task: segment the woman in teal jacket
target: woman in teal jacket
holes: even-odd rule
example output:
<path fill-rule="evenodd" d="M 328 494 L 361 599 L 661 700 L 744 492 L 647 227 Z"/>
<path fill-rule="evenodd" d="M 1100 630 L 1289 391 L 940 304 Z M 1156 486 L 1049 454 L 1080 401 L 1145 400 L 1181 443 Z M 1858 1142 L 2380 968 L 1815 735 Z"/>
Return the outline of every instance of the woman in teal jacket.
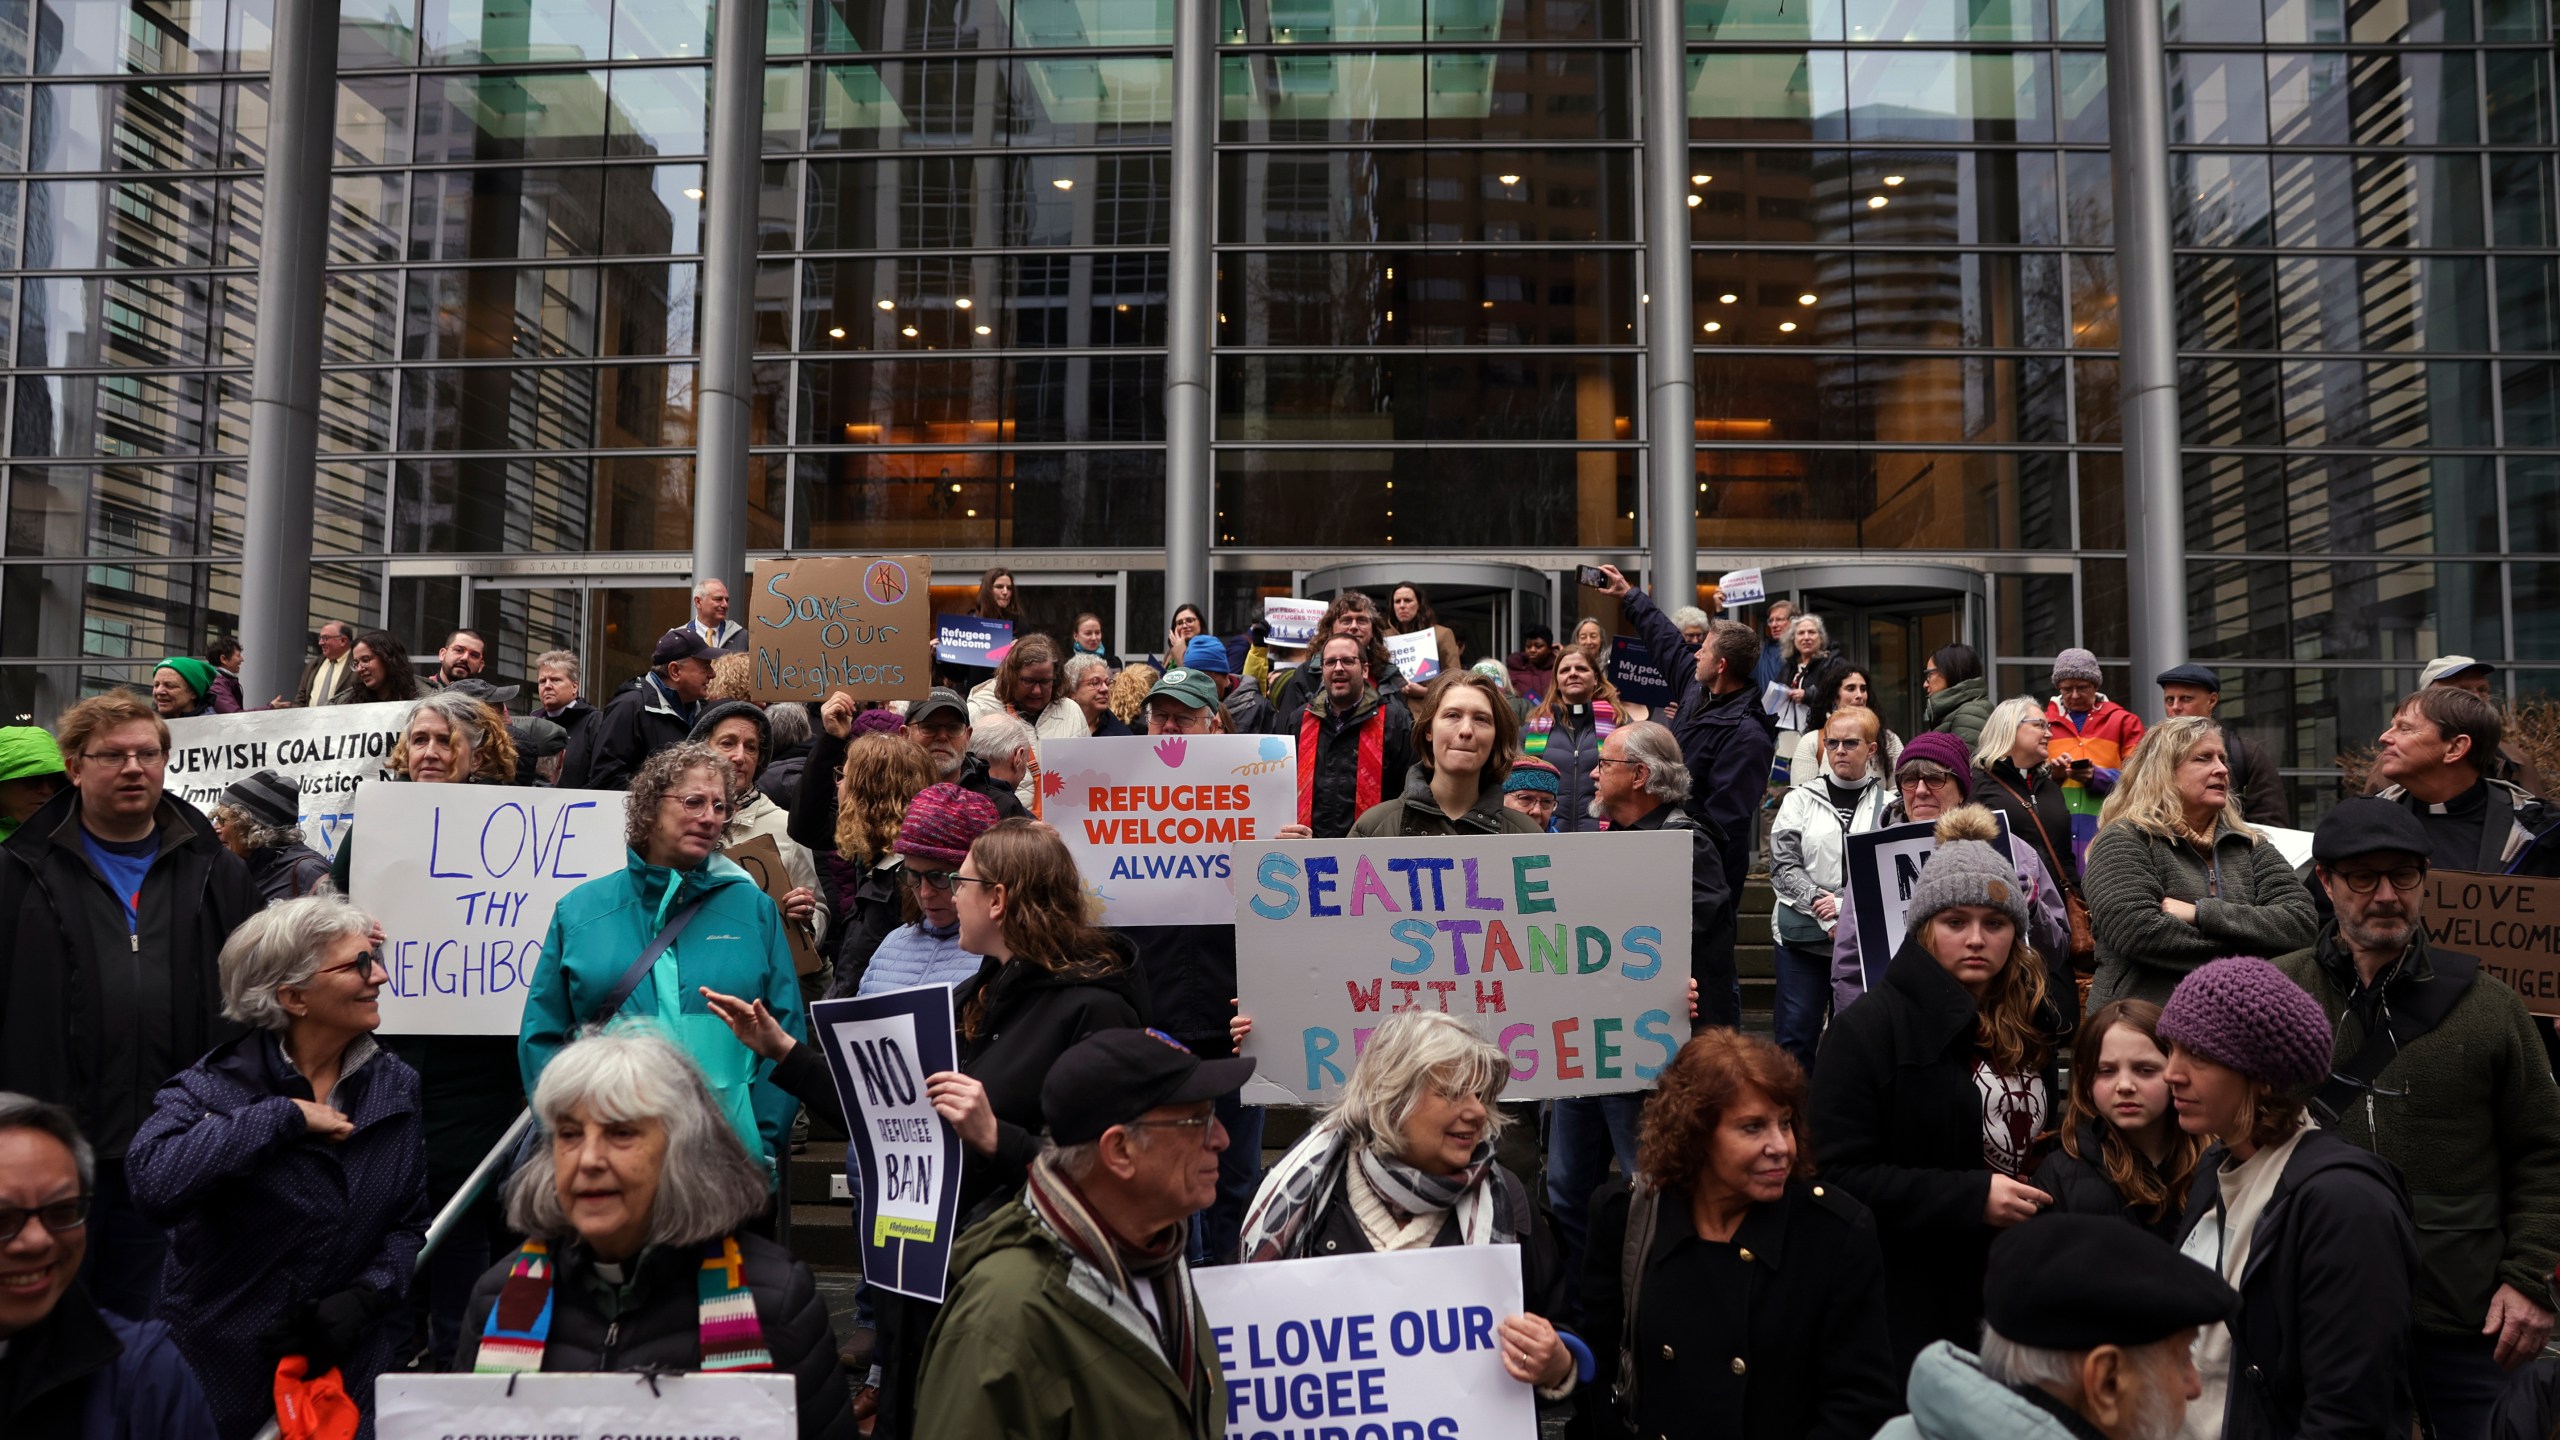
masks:
<path fill-rule="evenodd" d="M 688 742 L 652 755 L 630 786 L 626 807 L 627 866 L 622 873 L 599 876 L 560 899 L 525 999 L 519 1038 L 519 1063 L 528 1095 L 551 1059 L 588 1026 L 619 1016 L 659 1018 L 670 1037 L 695 1060 L 743 1143 L 775 1173 L 797 1102 L 770 1082 L 770 1071 L 702 1001 L 702 989 L 759 998 L 797 1041 L 808 1039 L 798 983 L 777 904 L 738 866 L 714 852 L 734 801 L 735 771 L 716 750 Z M 661 931 L 680 918 L 683 928 L 610 1009 L 627 974 Z"/>

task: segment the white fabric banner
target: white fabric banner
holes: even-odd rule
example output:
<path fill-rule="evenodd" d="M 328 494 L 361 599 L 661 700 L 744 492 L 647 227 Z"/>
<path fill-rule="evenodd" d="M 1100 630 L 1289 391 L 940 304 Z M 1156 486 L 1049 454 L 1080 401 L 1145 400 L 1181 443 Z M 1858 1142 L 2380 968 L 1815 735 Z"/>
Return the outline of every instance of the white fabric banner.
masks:
<path fill-rule="evenodd" d="M 533 1440 L 610 1440 L 614 1437 L 700 1437 L 709 1440 L 796 1440 L 799 1434 L 793 1376 L 778 1373 L 720 1374 L 559 1373 L 505 1374 L 386 1373 L 377 1380 L 373 1408 L 377 1440 Z"/>
<path fill-rule="evenodd" d="M 295 779 L 301 786 L 302 822 L 307 844 L 324 855 L 333 855 L 353 813 L 352 798 L 361 782 L 381 776 L 411 704 L 399 701 L 188 717 L 170 721 L 171 751 L 167 774 L 167 791 L 211 815 L 225 787 L 263 769 Z"/>
<path fill-rule="evenodd" d="M 1040 742 L 1042 818 L 1055 827 L 1076 859 L 1088 892 L 1099 903 L 1101 922 L 1113 927 L 1232 923 L 1237 899 L 1229 845 L 1265 839 L 1296 818 L 1295 741 L 1288 736 L 1199 736 L 1059 738 Z"/>

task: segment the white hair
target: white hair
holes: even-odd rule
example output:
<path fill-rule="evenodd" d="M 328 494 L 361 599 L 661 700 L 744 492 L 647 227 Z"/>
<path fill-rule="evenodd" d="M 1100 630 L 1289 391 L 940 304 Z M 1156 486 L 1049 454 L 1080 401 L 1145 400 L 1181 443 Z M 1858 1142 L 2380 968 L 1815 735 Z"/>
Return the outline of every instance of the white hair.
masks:
<path fill-rule="evenodd" d="M 2007 1339 L 1985 1324 L 1978 1358 L 1985 1375 L 2007 1386 L 2037 1385 L 2052 1387 L 2070 1395 L 2080 1388 L 2080 1362 L 2084 1352 L 2072 1352 L 2025 1346 Z"/>
<path fill-rule="evenodd" d="M 1108 671 L 1110 665 L 1102 656 L 1087 652 L 1078 652 L 1069 656 L 1062 669 L 1061 676 L 1063 686 L 1071 692 L 1084 675 L 1096 669 Z"/>
<path fill-rule="evenodd" d="M 556 1054 L 542 1072 L 530 1104 L 545 1141 L 556 1135 L 561 1122 L 583 1107 L 592 1121 L 610 1123 L 654 1119 L 665 1127 L 667 1140 L 645 1236 L 649 1244 L 691 1245 L 727 1234 L 766 1208 L 771 1193 L 765 1175 L 715 1103 L 693 1060 L 648 1020 L 636 1020 L 589 1032 Z M 517 1232 L 539 1238 L 563 1238 L 574 1231 L 558 1198 L 555 1145 L 547 1143 L 506 1183 L 505 1219 Z"/>
<path fill-rule="evenodd" d="M 1477 1096 L 1488 1108 L 1488 1134 L 1498 1134 L 1506 1119 L 1496 1104 L 1509 1076 L 1509 1062 L 1502 1052 L 1453 1015 L 1431 1010 L 1407 1010 L 1391 1015 L 1372 1033 L 1327 1118 L 1346 1131 L 1352 1140 L 1381 1155 L 1396 1156 L 1404 1143 L 1401 1128 L 1429 1087 Z"/>
<path fill-rule="evenodd" d="M 236 1022 L 272 1032 L 286 1029 L 292 1018 L 276 997 L 280 988 L 308 986 L 322 967 L 334 942 L 347 935 L 371 936 L 373 918 L 331 890 L 270 905 L 245 919 L 230 935 L 218 957 L 219 981 L 223 997 L 222 1014 Z"/>
<path fill-rule="evenodd" d="M 718 577 L 704 577 L 696 582 L 691 591 L 692 598 L 698 600 L 703 597 L 711 584 L 718 583 L 727 588 L 725 579 Z"/>
<path fill-rule="evenodd" d="M 1829 653 L 1831 645 L 1827 624 L 1818 616 L 1807 610 L 1793 615 L 1788 624 L 1788 638 L 1791 654 L 1793 637 L 1797 629 L 1808 624 L 1815 628 L 1821 653 Z"/>
<path fill-rule="evenodd" d="M 1710 625 L 1710 618 L 1702 608 L 1692 605 L 1683 605 L 1671 611 L 1669 617 L 1675 627 L 1684 631 L 1693 627 L 1703 629 Z"/>
<path fill-rule="evenodd" d="M 1005 761 L 1018 749 L 1037 745 L 1036 731 L 1030 723 L 1012 714 L 1000 712 L 973 722 L 969 752 L 990 763 Z"/>
<path fill-rule="evenodd" d="M 2018 696 L 2004 701 L 1994 708 L 1984 723 L 1973 757 L 1975 765 L 1988 772 L 1994 762 L 2008 757 L 2015 743 L 2018 730 L 2027 719 L 2043 717 L 2044 706 L 2032 697 Z"/>
<path fill-rule="evenodd" d="M 1658 723 L 1646 721 L 1620 726 L 1615 733 L 1622 745 L 1624 758 L 1641 762 L 1645 768 L 1644 792 L 1660 800 L 1671 803 L 1685 803 L 1691 793 L 1692 777 L 1672 732 Z"/>

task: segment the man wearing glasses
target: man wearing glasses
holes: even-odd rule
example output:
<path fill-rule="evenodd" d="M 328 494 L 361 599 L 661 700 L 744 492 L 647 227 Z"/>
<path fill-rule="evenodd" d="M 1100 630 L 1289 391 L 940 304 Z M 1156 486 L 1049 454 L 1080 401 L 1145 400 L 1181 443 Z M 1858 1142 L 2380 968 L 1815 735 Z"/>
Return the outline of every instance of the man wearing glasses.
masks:
<path fill-rule="evenodd" d="M 1341 839 L 1363 811 L 1401 790 L 1414 760 L 1411 717 L 1405 706 L 1380 695 L 1367 674 L 1363 646 L 1353 635 L 1329 635 L 1317 651 L 1320 687 L 1296 713 L 1286 716 L 1278 730 L 1296 736 L 1300 799 L 1297 820 L 1314 838 Z"/>
<path fill-rule="evenodd" d="M 2423 1273 L 2412 1317 L 2411 1371 L 2423 1417 L 2441 1440 L 2480 1440 L 2505 1373 L 2537 1355 L 2554 1328 L 2548 1288 L 2560 1250 L 2560 1094 L 2531 1018 L 2513 989 L 2480 971 L 2479 960 L 2432 943 L 2424 922 L 2429 839 L 2416 816 L 2389 800 L 2348 799 L 2319 824 L 2314 836 L 2315 875 L 2335 911 L 2313 947 L 2274 962 L 2322 1005 L 2336 1028 L 2332 1075 L 2313 1100 L 2321 1125 L 2393 1162 L 2408 1181 Z"/>
<path fill-rule="evenodd" d="M 124 1315 L 147 1315 L 157 1294 L 166 1236 L 135 1210 L 125 1178 L 125 1151 L 163 1082 L 240 1029 L 222 1017 L 217 958 L 227 938 L 261 903 L 245 864 L 225 847 L 202 812 L 165 794 L 170 732 L 145 697 L 119 690 L 81 702 L 64 713 L 56 731 L 71 784 L 0 845 L 0 1088 L 68 1106 L 95 1147 L 98 1163 L 87 1245 L 86 1284 L 101 1306 Z"/>

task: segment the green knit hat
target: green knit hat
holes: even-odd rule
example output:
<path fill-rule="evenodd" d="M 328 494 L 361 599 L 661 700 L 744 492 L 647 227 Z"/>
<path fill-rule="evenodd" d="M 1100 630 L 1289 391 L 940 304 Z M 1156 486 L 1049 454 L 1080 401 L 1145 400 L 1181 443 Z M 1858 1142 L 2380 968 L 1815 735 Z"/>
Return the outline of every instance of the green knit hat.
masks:
<path fill-rule="evenodd" d="M 66 767 L 54 737 L 43 728 L 31 726 L 0 727 L 0 781 L 64 774 Z"/>
<path fill-rule="evenodd" d="M 214 678 L 213 668 L 207 661 L 190 657 L 167 657 L 158 662 L 154 669 L 169 669 L 177 672 L 199 698 L 208 694 Z"/>

